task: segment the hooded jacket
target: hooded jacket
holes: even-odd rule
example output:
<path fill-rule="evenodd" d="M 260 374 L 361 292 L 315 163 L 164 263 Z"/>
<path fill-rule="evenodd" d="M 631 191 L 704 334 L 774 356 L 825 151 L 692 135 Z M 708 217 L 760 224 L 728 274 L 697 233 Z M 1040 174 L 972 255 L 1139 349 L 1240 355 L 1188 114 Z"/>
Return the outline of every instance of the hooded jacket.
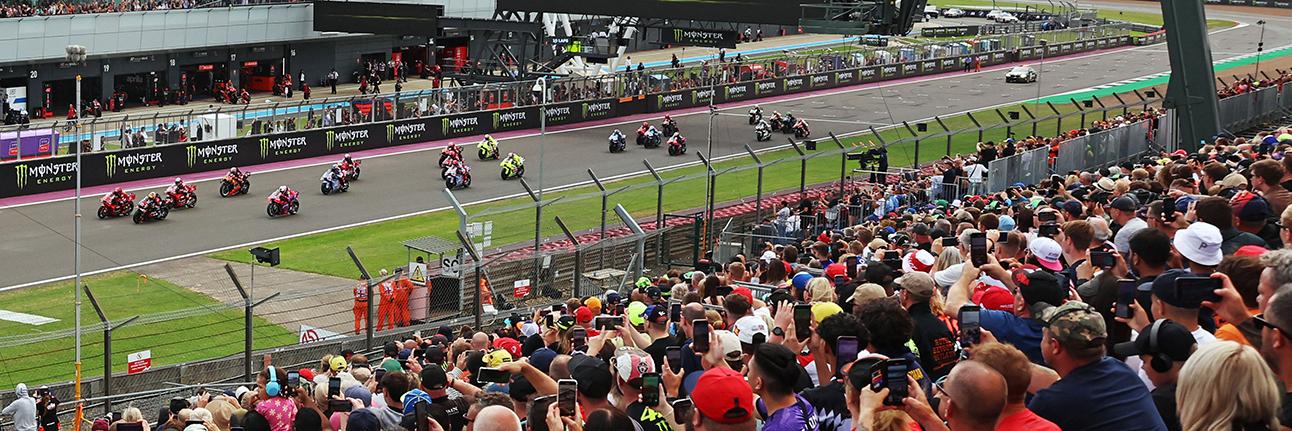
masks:
<path fill-rule="evenodd" d="M 0 414 L 12 416 L 15 424 L 16 431 L 37 431 L 36 418 L 36 404 L 34 399 L 28 395 L 27 385 L 20 383 L 16 386 L 16 394 L 18 398 L 0 412 Z"/>

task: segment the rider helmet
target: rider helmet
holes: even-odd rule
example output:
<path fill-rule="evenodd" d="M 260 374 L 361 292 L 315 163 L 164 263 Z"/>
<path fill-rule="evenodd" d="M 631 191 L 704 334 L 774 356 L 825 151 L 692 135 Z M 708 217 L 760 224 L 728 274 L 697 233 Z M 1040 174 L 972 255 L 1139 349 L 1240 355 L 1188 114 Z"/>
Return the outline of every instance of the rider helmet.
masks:
<path fill-rule="evenodd" d="M 613 134 L 617 135 L 621 134 L 620 130 L 618 129 L 614 129 Z"/>
<path fill-rule="evenodd" d="M 672 137 L 676 139 L 681 137 L 680 134 L 680 132 L 675 132 L 675 133 Z"/>
<path fill-rule="evenodd" d="M 351 159 L 351 155 L 348 153 L 344 155 L 344 159 L 348 160 Z"/>
<path fill-rule="evenodd" d="M 278 189 L 279 192 L 282 193 L 286 193 L 287 191 L 287 186 L 283 185 L 281 185 Z"/>
<path fill-rule="evenodd" d="M 120 187 L 116 187 L 113 191 L 114 194 L 121 194 L 123 193 L 123 189 Z"/>
<path fill-rule="evenodd" d="M 239 171 L 237 167 L 231 167 L 229 171 L 231 174 L 235 174 Z"/>
<path fill-rule="evenodd" d="M 182 184 L 182 180 L 179 176 L 174 179 L 174 183 L 177 185 Z"/>
<path fill-rule="evenodd" d="M 649 122 L 643 122 L 642 127 L 648 127 L 650 126 Z"/>
<path fill-rule="evenodd" d="M 158 194 L 155 192 L 150 192 L 148 196 L 149 199 L 156 199 L 158 198 Z"/>
<path fill-rule="evenodd" d="M 664 120 L 667 121 L 671 121 L 671 116 L 666 114 L 664 117 Z"/>
<path fill-rule="evenodd" d="M 492 141 L 493 139 L 491 135 L 490 134 L 486 134 L 484 137 L 485 140 L 488 141 Z"/>

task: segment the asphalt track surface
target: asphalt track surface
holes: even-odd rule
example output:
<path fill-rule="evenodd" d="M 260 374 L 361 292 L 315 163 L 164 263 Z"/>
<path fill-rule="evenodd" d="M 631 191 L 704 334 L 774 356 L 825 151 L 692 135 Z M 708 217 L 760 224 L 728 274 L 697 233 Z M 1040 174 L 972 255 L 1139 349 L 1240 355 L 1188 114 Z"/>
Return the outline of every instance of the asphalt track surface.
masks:
<path fill-rule="evenodd" d="M 135 225 L 127 218 L 99 220 L 93 215 L 104 188 L 91 188 L 83 199 L 83 272 L 91 272 L 202 253 L 271 239 L 447 207 L 437 165 L 439 150 L 447 141 L 355 153 L 363 162 L 363 175 L 346 194 L 321 196 L 318 180 L 328 160 L 311 158 L 309 166 L 275 166 L 252 175 L 252 193 L 224 200 L 217 195 L 218 181 L 200 176 L 198 207 L 173 211 L 166 221 Z M 815 137 L 830 131 L 842 134 L 904 121 L 920 120 L 1036 98 L 1037 86 L 1003 83 L 1004 66 L 967 74 L 955 73 L 781 97 L 760 103 L 766 112 L 777 110 L 810 120 Z M 517 152 L 526 158 L 526 179 L 537 186 L 543 148 L 544 186 L 550 188 L 588 181 L 585 169 L 592 168 L 603 178 L 642 172 L 644 158 L 659 168 L 697 161 L 695 151 L 706 151 L 706 120 L 702 108 L 674 113 L 689 142 L 689 154 L 670 158 L 664 148 L 648 150 L 630 143 L 625 153 L 609 154 L 605 139 L 615 127 L 629 134 L 644 120 L 658 121 L 658 116 L 640 116 L 551 128 L 543 139 L 534 130 L 502 134 L 500 150 Z M 70 197 L 35 203 L 0 201 L 0 256 L 0 287 L 16 288 L 51 279 L 71 278 L 73 250 L 73 203 Z M 1056 94 L 1169 70 L 1165 44 L 1074 55 L 1045 62 L 1040 95 Z M 785 144 L 781 136 L 769 142 L 756 143 L 745 116 L 749 105 L 726 105 L 714 120 L 713 156 L 743 153 L 746 143 L 756 149 Z M 473 148 L 466 148 L 475 183 L 456 195 L 465 204 L 524 192 L 517 181 L 502 182 L 496 162 L 476 161 Z M 1255 51 L 1260 28 L 1252 24 L 1210 35 L 1215 60 Z M 1244 23 L 1267 19 L 1265 43 L 1272 48 L 1292 44 L 1292 18 L 1215 12 L 1210 18 L 1232 19 Z M 301 214 L 271 220 L 265 215 L 266 195 L 280 183 L 301 190 Z M 131 184 L 139 195 L 165 189 L 166 179 Z M 462 138 L 452 141 L 467 144 L 479 138 Z"/>

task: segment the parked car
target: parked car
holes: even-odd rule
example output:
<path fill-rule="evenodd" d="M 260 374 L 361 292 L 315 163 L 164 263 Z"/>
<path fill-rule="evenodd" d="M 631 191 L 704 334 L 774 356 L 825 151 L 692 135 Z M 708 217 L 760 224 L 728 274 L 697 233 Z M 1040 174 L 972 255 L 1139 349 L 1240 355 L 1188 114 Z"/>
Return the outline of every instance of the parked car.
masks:
<path fill-rule="evenodd" d="M 1038 77 L 1037 72 L 1029 66 L 1025 65 L 1011 67 L 1005 76 L 1005 81 L 1008 83 L 1035 83 Z"/>
<path fill-rule="evenodd" d="M 936 5 L 926 5 L 924 12 L 924 16 L 926 20 L 931 19 L 937 18 L 941 15 Z"/>
<path fill-rule="evenodd" d="M 941 16 L 949 18 L 955 18 L 964 17 L 966 13 L 964 10 L 957 8 L 949 8 L 941 11 Z"/>
<path fill-rule="evenodd" d="M 999 23 L 1013 23 L 1020 22 L 1018 18 L 1008 12 L 1002 12 L 995 17 L 994 20 Z"/>

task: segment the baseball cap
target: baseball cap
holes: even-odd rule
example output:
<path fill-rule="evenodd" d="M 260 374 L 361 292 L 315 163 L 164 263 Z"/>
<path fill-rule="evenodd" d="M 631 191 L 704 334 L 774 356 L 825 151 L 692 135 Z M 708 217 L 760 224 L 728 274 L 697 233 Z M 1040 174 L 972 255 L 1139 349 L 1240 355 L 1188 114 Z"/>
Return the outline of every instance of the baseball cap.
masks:
<path fill-rule="evenodd" d="M 906 292 L 914 301 L 927 301 L 933 296 L 935 285 L 933 278 L 928 273 L 922 272 L 907 272 L 893 282 Z"/>
<path fill-rule="evenodd" d="M 1217 184 L 1223 188 L 1245 188 L 1248 184 L 1247 179 L 1238 173 L 1231 173 L 1222 178 Z"/>
<path fill-rule="evenodd" d="M 715 331 L 721 342 L 721 348 L 724 354 L 726 360 L 733 361 L 740 361 L 743 353 L 743 348 L 739 337 L 734 332 L 723 330 Z"/>
<path fill-rule="evenodd" d="M 753 294 L 751 290 L 747 287 L 741 286 L 737 286 L 731 289 L 731 293 L 742 296 L 751 304 L 753 304 Z"/>
<path fill-rule="evenodd" d="M 902 258 L 902 268 L 904 273 L 926 272 L 931 269 L 935 261 L 935 257 L 927 251 L 920 249 L 908 254 Z"/>
<path fill-rule="evenodd" d="M 1205 222 L 1195 222 L 1184 230 L 1178 232 L 1173 240 L 1173 245 L 1181 255 L 1193 262 L 1206 266 L 1217 266 L 1223 258 L 1221 246 L 1224 239 L 1217 227 Z"/>
<path fill-rule="evenodd" d="M 1265 220 L 1269 217 L 1271 212 L 1268 201 L 1264 198 L 1254 193 L 1246 191 L 1241 191 L 1231 198 L 1230 202 L 1234 215 L 1243 221 L 1260 221 Z"/>
<path fill-rule="evenodd" d="M 621 295 L 616 291 L 612 289 L 605 292 L 605 299 L 604 304 L 618 304 L 621 299 Z"/>
<path fill-rule="evenodd" d="M 1103 317 L 1092 307 L 1085 303 L 1078 301 L 1069 301 L 1060 306 L 1051 308 L 1041 315 L 1041 319 L 1046 325 L 1050 332 L 1050 336 L 1065 344 L 1072 343 L 1088 347 L 1102 345 L 1107 336 L 1106 326 Z"/>
<path fill-rule="evenodd" d="M 568 330 L 576 325 L 576 320 L 574 316 L 567 315 L 563 315 L 558 318 L 556 322 L 557 330 L 564 331 Z"/>
<path fill-rule="evenodd" d="M 494 341 L 493 346 L 496 348 L 504 350 L 508 353 L 511 358 L 517 358 L 522 356 L 522 347 L 519 341 L 513 338 L 507 337 L 500 337 Z"/>
<path fill-rule="evenodd" d="M 633 380 L 640 379 L 644 374 L 656 372 L 654 361 L 649 354 L 638 348 L 634 347 L 621 347 L 615 350 L 611 363 L 616 373 L 621 380 L 625 382 L 632 382 Z"/>
<path fill-rule="evenodd" d="M 1041 270 L 1016 269 L 1012 274 L 1013 280 L 1024 300 L 1034 316 L 1039 316 L 1047 309 L 1064 303 L 1068 292 L 1059 285 L 1058 279 L 1054 274 Z"/>
<path fill-rule="evenodd" d="M 691 393 L 691 398 L 696 411 L 704 417 L 715 422 L 726 424 L 738 424 L 748 422 L 753 419 L 753 391 L 742 375 L 737 371 L 726 368 L 712 368 L 702 374 L 695 388 Z"/>
<path fill-rule="evenodd" d="M 813 304 L 811 308 L 813 320 L 814 322 L 819 323 L 823 320 L 829 317 L 843 312 L 842 308 L 834 302 L 819 302 Z"/>
<path fill-rule="evenodd" d="M 345 358 L 340 356 L 335 356 L 329 361 L 330 368 L 333 372 L 337 372 L 344 371 L 349 366 Z"/>
<path fill-rule="evenodd" d="M 667 306 L 663 305 L 652 305 L 647 307 L 642 316 L 645 321 L 662 324 L 667 322 L 669 316 Z"/>
<path fill-rule="evenodd" d="M 814 277 L 812 275 L 806 272 L 800 272 L 795 274 L 791 280 L 791 284 L 795 289 L 802 290 L 806 288 L 806 284 Z"/>
<path fill-rule="evenodd" d="M 350 413 L 346 425 L 345 429 L 349 431 L 380 431 L 382 426 L 378 418 L 370 411 L 366 409 L 361 409 Z"/>
<path fill-rule="evenodd" d="M 1012 216 L 1006 215 L 1000 215 L 998 225 L 998 230 L 1003 233 L 1012 231 L 1016 228 L 1016 223 Z"/>
<path fill-rule="evenodd" d="M 538 334 L 540 330 L 539 326 L 535 323 L 531 321 L 525 321 L 520 327 L 520 333 L 526 337 L 529 337 Z"/>
<path fill-rule="evenodd" d="M 584 305 L 590 309 L 595 313 L 599 313 L 601 311 L 602 305 L 600 298 L 594 296 L 588 298 L 584 301 Z"/>
<path fill-rule="evenodd" d="M 447 376 L 443 368 L 439 366 L 425 366 L 419 375 L 422 385 L 429 390 L 440 390 L 445 388 L 448 382 Z"/>
<path fill-rule="evenodd" d="M 825 268 L 824 273 L 825 277 L 833 282 L 834 277 L 839 276 L 847 277 L 847 270 L 844 264 L 837 263 L 832 263 Z"/>
<path fill-rule="evenodd" d="M 1062 247 L 1054 240 L 1047 237 L 1039 236 L 1028 243 L 1028 249 L 1042 266 L 1053 271 L 1060 271 L 1063 269 L 1059 260 L 1062 255 Z"/>
<path fill-rule="evenodd" d="M 742 344 L 755 344 L 755 336 L 759 334 L 763 335 L 763 340 L 765 341 L 769 332 L 766 322 L 760 317 L 750 315 L 739 318 L 735 323 L 733 327 L 733 331 Z"/>
<path fill-rule="evenodd" d="M 1113 352 L 1120 356 L 1131 356 L 1164 354 L 1174 361 L 1184 362 L 1191 356 L 1196 340 L 1187 328 L 1168 319 L 1163 319 L 1153 323 L 1149 328 L 1142 332 L 1133 340 L 1116 344 L 1113 348 Z"/>
<path fill-rule="evenodd" d="M 1131 195 L 1123 195 L 1116 198 L 1109 204 L 1109 208 L 1132 212 L 1137 210 L 1139 205 L 1135 198 Z"/>
<path fill-rule="evenodd" d="M 497 367 L 508 362 L 512 362 L 513 359 L 511 355 L 507 350 L 501 349 L 497 349 L 486 354 L 483 358 L 484 364 L 489 367 Z"/>
<path fill-rule="evenodd" d="M 371 406 L 372 400 L 372 393 L 365 387 L 361 385 L 354 385 L 344 390 L 343 395 L 344 393 L 345 398 L 351 398 L 360 400 L 365 407 Z M 439 368 L 437 367 L 429 367 L 432 368 Z"/>
<path fill-rule="evenodd" d="M 571 377 L 577 381 L 577 388 L 580 393 L 591 395 L 595 398 L 603 397 L 611 390 L 612 376 L 604 361 L 595 357 L 582 354 L 575 354 L 571 359 L 568 366 L 571 372 Z"/>
<path fill-rule="evenodd" d="M 1078 216 L 1083 212 L 1083 208 L 1080 202 L 1076 200 L 1068 200 L 1063 203 L 1062 208 L 1064 211 L 1074 216 Z"/>
<path fill-rule="evenodd" d="M 972 293 L 971 300 L 975 303 L 979 304 L 983 309 L 987 309 L 1001 311 L 1013 314 L 1014 310 L 1014 296 L 1004 287 L 980 283 Z"/>
<path fill-rule="evenodd" d="M 544 373 L 548 373 L 550 370 L 550 366 L 558 354 L 553 350 L 546 347 L 542 347 L 533 352 L 529 357 L 529 363 Z"/>
<path fill-rule="evenodd" d="M 858 286 L 849 300 L 854 304 L 866 303 L 872 300 L 887 297 L 887 295 L 883 287 L 874 283 L 865 283 Z"/>
<path fill-rule="evenodd" d="M 875 238 L 868 244 L 868 248 L 872 250 L 872 251 L 877 250 L 884 249 L 888 247 L 888 243 L 884 240 L 879 238 Z"/>
<path fill-rule="evenodd" d="M 594 316 L 593 312 L 589 308 L 585 306 L 579 306 L 575 311 L 574 315 L 576 323 L 584 323 L 593 321 Z"/>

